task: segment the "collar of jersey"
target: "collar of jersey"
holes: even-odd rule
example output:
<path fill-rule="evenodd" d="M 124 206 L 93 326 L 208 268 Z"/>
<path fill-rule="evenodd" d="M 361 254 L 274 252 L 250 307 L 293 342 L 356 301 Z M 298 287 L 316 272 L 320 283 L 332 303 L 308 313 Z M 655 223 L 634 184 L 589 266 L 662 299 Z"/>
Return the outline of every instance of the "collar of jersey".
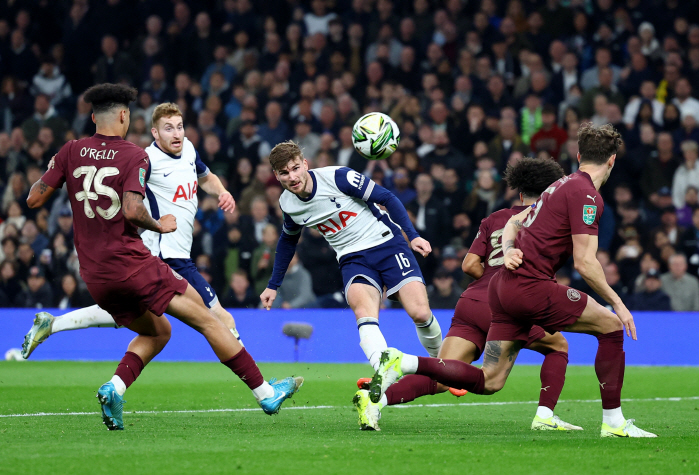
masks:
<path fill-rule="evenodd" d="M 95 138 L 99 138 L 101 140 L 123 140 L 123 138 L 119 136 L 108 136 L 97 133 L 95 133 L 94 136 Z"/>
<path fill-rule="evenodd" d="M 179 156 L 166 152 L 161 149 L 160 148 L 154 140 L 153 144 L 157 149 L 171 158 L 176 159 L 180 159 L 181 157 L 181 155 Z"/>
<path fill-rule="evenodd" d="M 310 195 L 306 198 L 301 198 L 300 196 L 296 195 L 295 196 L 300 200 L 304 202 L 308 202 L 309 201 L 315 196 L 317 189 L 317 181 L 313 171 L 309 171 L 309 173 L 312 179 L 313 185 L 312 191 Z"/>

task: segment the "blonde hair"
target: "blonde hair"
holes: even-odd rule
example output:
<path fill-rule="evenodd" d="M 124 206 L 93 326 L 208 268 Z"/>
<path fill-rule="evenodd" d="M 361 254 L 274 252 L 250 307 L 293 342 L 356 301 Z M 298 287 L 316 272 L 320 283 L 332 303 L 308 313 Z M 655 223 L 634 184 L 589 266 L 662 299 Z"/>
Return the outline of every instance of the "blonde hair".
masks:
<path fill-rule="evenodd" d="M 151 124 L 153 127 L 157 127 L 157 122 L 162 118 L 167 118 L 175 116 L 183 116 L 182 112 L 177 104 L 171 102 L 159 104 L 154 110 L 152 116 Z"/>

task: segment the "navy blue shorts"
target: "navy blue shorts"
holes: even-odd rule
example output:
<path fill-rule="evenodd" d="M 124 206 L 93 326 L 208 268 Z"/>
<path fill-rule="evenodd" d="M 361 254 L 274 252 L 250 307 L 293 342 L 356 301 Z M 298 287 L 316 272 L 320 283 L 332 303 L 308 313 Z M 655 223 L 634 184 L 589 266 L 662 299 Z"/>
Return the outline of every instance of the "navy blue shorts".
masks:
<path fill-rule="evenodd" d="M 381 294 L 385 286 L 387 290 L 387 296 L 390 298 L 409 282 L 418 281 L 424 283 L 424 278 L 412 251 L 401 234 L 397 234 L 391 240 L 372 248 L 345 255 L 340 258 L 339 262 L 344 284 L 345 298 L 351 284 L 356 281 L 373 285 Z"/>
<path fill-rule="evenodd" d="M 192 259 L 163 259 L 163 261 L 184 278 L 199 294 L 208 308 L 212 308 L 219 300 L 213 288 L 198 271 L 194 262 Z"/>

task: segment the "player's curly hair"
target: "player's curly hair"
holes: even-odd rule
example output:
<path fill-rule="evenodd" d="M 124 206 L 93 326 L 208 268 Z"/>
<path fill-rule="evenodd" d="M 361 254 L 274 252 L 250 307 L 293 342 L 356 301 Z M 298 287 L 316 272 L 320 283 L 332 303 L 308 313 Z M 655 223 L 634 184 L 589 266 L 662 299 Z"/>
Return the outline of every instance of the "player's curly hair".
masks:
<path fill-rule="evenodd" d="M 525 157 L 519 160 L 514 164 L 508 164 L 504 175 L 504 179 L 510 188 L 518 190 L 524 196 L 528 198 L 538 198 L 546 189 L 551 184 L 564 176 L 564 172 L 561 166 L 556 162 L 550 159 L 545 159 Z"/>
<path fill-rule="evenodd" d="M 616 154 L 619 149 L 623 144 L 623 141 L 619 132 L 617 132 L 611 124 L 607 124 L 600 126 L 596 126 L 591 123 L 581 124 L 581 126 L 578 131 L 578 144 L 581 163 L 591 163 L 601 165 L 606 163 L 612 155 Z"/>
<path fill-rule="evenodd" d="M 127 107 L 132 102 L 136 100 L 138 93 L 137 89 L 132 87 L 120 84 L 105 83 L 90 87 L 84 94 L 84 102 L 92 104 L 93 113 L 97 114 L 107 112 L 116 107 L 123 106 Z"/>
<path fill-rule="evenodd" d="M 269 156 L 269 160 L 273 170 L 278 171 L 286 167 L 288 163 L 296 158 L 301 158 L 303 161 L 303 154 L 301 149 L 298 144 L 290 140 L 278 144 L 272 149 Z"/>

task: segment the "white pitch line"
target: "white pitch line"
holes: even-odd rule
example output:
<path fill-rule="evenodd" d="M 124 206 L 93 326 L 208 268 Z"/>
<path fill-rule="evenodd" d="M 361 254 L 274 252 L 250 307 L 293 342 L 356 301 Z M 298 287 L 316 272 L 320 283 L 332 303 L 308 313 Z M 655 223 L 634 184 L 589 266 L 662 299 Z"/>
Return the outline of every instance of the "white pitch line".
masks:
<path fill-rule="evenodd" d="M 458 407 L 481 406 L 494 406 L 517 405 L 538 404 L 538 401 L 509 401 L 504 402 L 478 402 L 443 404 L 417 404 L 397 405 L 392 407 L 404 409 L 420 408 Z M 144 414 L 184 414 L 207 413 L 227 413 L 260 411 L 260 408 L 232 408 L 230 409 L 181 410 L 145 411 L 124 411 L 124 414 L 131 414 L 135 415 Z M 91 415 L 99 415 L 99 412 L 77 412 L 55 413 L 43 413 L 5 414 L 0 414 L 0 418 L 23 417 L 71 416 Z M 699 400 L 699 396 L 689 397 L 649 398 L 635 399 L 631 398 L 625 399 L 621 399 L 622 402 L 675 402 L 682 401 Z M 284 408 L 285 411 L 292 410 L 342 409 L 348 409 L 353 406 L 332 406 L 322 405 L 320 406 L 293 406 Z M 600 403 L 601 399 L 589 399 L 581 400 L 560 400 L 559 403 Z"/>

